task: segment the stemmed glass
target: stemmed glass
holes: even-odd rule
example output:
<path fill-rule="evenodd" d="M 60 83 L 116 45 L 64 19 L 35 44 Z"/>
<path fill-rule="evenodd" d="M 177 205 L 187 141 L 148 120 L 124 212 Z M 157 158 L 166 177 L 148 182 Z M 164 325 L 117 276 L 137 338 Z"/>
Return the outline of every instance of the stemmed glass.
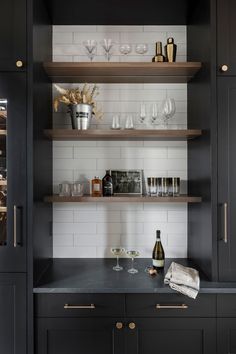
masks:
<path fill-rule="evenodd" d="M 139 120 L 142 125 L 145 121 L 146 117 L 146 105 L 143 103 L 140 104 L 140 109 Z"/>
<path fill-rule="evenodd" d="M 131 258 L 132 264 L 130 269 L 128 269 L 128 272 L 132 274 L 134 274 L 138 273 L 138 271 L 135 267 L 134 269 L 134 258 L 138 257 L 141 254 L 137 251 L 135 250 L 131 250 L 126 252 L 129 257 Z"/>
<path fill-rule="evenodd" d="M 176 109 L 175 100 L 172 98 L 168 98 L 164 100 L 161 107 L 161 115 L 163 119 L 165 124 L 167 125 L 169 119 L 173 117 L 176 111 Z"/>
<path fill-rule="evenodd" d="M 89 39 L 85 41 L 84 40 L 83 44 L 86 50 L 88 56 L 91 62 L 92 62 L 96 54 L 97 50 L 97 44 L 96 40 L 90 39 Z"/>
<path fill-rule="evenodd" d="M 111 251 L 113 255 L 117 258 L 117 261 L 116 266 L 113 267 L 114 272 L 115 271 L 119 271 L 123 270 L 123 267 L 119 265 L 119 258 L 124 252 L 125 251 L 124 248 L 118 247 L 114 247 L 110 249 L 112 250 Z"/>
<path fill-rule="evenodd" d="M 142 44 L 137 44 L 135 47 L 135 52 L 138 54 L 142 55 L 146 53 L 147 53 L 148 49 L 148 45 L 146 44 L 140 43 Z"/>
<path fill-rule="evenodd" d="M 126 55 L 130 53 L 132 49 L 132 46 L 129 44 L 121 44 L 119 48 L 120 53 L 124 55 Z"/>
<path fill-rule="evenodd" d="M 112 49 L 115 43 L 111 40 L 113 39 L 103 39 L 100 43 L 105 52 L 105 55 L 107 59 L 107 61 L 110 61 L 110 59 L 112 55 Z"/>
<path fill-rule="evenodd" d="M 151 123 L 154 124 L 155 124 L 156 121 L 158 117 L 158 111 L 157 104 L 155 103 L 153 103 L 151 107 Z"/>

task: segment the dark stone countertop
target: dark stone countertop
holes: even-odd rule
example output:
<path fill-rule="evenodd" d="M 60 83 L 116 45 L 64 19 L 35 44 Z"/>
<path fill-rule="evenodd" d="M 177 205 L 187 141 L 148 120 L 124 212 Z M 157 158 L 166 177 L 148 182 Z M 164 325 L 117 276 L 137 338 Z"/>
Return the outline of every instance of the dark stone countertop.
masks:
<path fill-rule="evenodd" d="M 54 259 L 52 264 L 40 280 L 34 289 L 34 293 L 173 293 L 174 291 L 164 284 L 164 275 L 172 261 L 188 266 L 196 268 L 193 263 L 186 259 L 167 259 L 164 271 L 162 271 L 156 276 L 152 277 L 145 272 L 145 268 L 151 264 L 151 260 L 147 259 L 137 259 L 134 264 L 139 271 L 139 273 L 133 275 L 128 273 L 126 269 L 130 268 L 131 262 L 129 259 L 121 259 L 120 264 L 124 267 L 124 271 L 116 272 L 111 268 L 115 265 L 116 259 Z M 204 275 L 200 273 L 201 284 L 200 289 L 200 293 L 236 293 L 236 283 L 230 283 L 214 282 L 208 281 Z"/>

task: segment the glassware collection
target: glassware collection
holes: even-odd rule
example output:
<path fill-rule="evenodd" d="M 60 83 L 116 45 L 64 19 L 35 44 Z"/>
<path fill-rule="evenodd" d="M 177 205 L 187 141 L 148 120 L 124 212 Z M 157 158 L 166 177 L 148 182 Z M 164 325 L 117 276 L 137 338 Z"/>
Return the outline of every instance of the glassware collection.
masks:
<path fill-rule="evenodd" d="M 148 193 L 149 196 L 168 197 L 176 197 L 180 195 L 180 178 L 178 177 L 148 177 L 147 179 Z"/>
<path fill-rule="evenodd" d="M 110 61 L 112 56 L 114 53 L 113 48 L 118 45 L 119 53 L 125 56 L 133 52 L 139 55 L 143 55 L 147 53 L 149 49 L 148 43 L 139 43 L 135 44 L 127 43 L 123 43 L 119 44 L 115 42 L 110 38 L 105 38 L 99 43 L 104 51 L 105 57 L 108 62 Z M 152 60 L 154 62 L 176 62 L 177 45 L 174 43 L 174 39 L 171 37 L 169 37 L 165 46 L 164 47 L 165 55 L 163 55 L 162 50 L 162 42 L 156 42 L 156 46 L 155 55 Z M 82 42 L 85 49 L 86 54 L 90 60 L 92 62 L 95 57 L 97 53 L 98 44 L 96 40 L 92 39 L 88 39 Z"/>
<path fill-rule="evenodd" d="M 160 270 L 164 268 L 165 260 L 165 254 L 163 246 L 161 241 L 160 234 L 161 234 L 160 230 L 156 230 L 156 240 L 152 253 L 152 266 L 146 268 L 145 271 L 151 275 L 153 275 L 157 274 L 158 270 Z M 122 271 L 123 269 L 119 262 L 119 258 L 124 254 L 125 255 L 131 259 L 131 268 L 130 268 L 126 271 L 131 274 L 136 274 L 140 271 L 138 269 L 134 267 L 134 259 L 140 256 L 140 252 L 138 250 L 132 249 L 126 250 L 125 248 L 121 247 L 113 247 L 111 248 L 111 252 L 116 258 L 116 265 L 111 268 L 115 271 Z"/>
<path fill-rule="evenodd" d="M 110 197 L 114 195 L 143 195 L 143 180 L 142 176 L 143 172 L 142 170 L 106 170 L 105 175 L 101 180 L 99 176 L 95 176 L 91 181 L 90 186 L 92 197 Z M 147 195 L 153 197 L 176 197 L 180 195 L 180 177 L 147 177 Z M 72 183 L 66 182 L 62 182 L 59 186 L 59 196 L 64 197 L 83 196 L 84 188 L 84 184 L 79 182 Z M 1 199 L 0 201 L 0 207 L 1 205 Z"/>

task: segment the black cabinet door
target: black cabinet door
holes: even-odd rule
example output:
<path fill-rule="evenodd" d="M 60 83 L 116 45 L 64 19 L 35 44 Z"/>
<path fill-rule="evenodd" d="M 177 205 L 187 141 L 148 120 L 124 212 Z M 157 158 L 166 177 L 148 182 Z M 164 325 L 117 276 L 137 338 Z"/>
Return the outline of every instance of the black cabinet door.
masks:
<path fill-rule="evenodd" d="M 0 272 L 26 272 L 26 97 L 27 93 L 26 88 L 26 75 L 23 73 L 0 73 Z"/>
<path fill-rule="evenodd" d="M 218 73 L 221 75 L 236 75 L 236 47 L 235 43 L 236 23 L 236 0 L 218 0 L 218 10 L 217 29 L 218 61 Z M 222 65 L 227 65 L 228 69 L 226 72 L 221 70 Z"/>
<path fill-rule="evenodd" d="M 24 274 L 12 274 L 6 273 L 4 274 L 0 274 L 0 348 L 0 352 L 6 354 L 26 354 L 26 280 Z"/>
<path fill-rule="evenodd" d="M 218 200 L 219 206 L 218 223 L 219 275 L 219 279 L 222 281 L 236 281 L 236 219 L 235 215 L 236 207 L 236 166 L 235 162 L 236 146 L 236 78 L 230 77 L 226 78 L 218 78 Z"/>
<path fill-rule="evenodd" d="M 112 319 L 96 318 L 37 318 L 37 354 L 116 354 L 125 354 L 124 346 L 125 338 L 123 329 L 117 329 L 116 326 L 117 318 Z"/>
<path fill-rule="evenodd" d="M 216 326 L 215 319 L 197 318 L 161 318 L 157 319 L 151 318 L 133 318 L 128 322 L 126 354 L 145 354 L 149 353 L 172 354 L 216 354 Z M 135 329 L 129 329 L 129 325 L 135 323 Z"/>
<path fill-rule="evenodd" d="M 218 340 L 217 349 L 217 353 L 220 354 L 236 354 L 236 319 L 234 318 L 220 318 L 222 319 L 217 319 L 217 329 L 218 333 L 217 334 L 217 342 Z"/>
<path fill-rule="evenodd" d="M 20 60 L 25 64 L 26 54 L 26 0 L 1 0 L 1 10 L 0 33 L 0 71 L 24 70 L 24 66 L 22 67 L 17 67 L 16 62 Z"/>

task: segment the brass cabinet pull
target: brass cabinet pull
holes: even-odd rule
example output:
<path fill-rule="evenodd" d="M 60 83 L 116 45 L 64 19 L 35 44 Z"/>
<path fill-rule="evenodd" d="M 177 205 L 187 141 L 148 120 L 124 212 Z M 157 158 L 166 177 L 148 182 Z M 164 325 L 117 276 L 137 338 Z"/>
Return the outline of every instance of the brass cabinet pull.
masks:
<path fill-rule="evenodd" d="M 223 72 L 227 72 L 229 68 L 228 65 L 224 64 L 221 66 L 221 71 Z"/>
<path fill-rule="evenodd" d="M 121 322 L 117 322 L 116 324 L 116 328 L 119 330 L 121 330 L 123 327 L 123 323 Z"/>
<path fill-rule="evenodd" d="M 64 309 L 95 309 L 95 305 L 94 304 L 86 305 L 73 305 L 65 304 L 64 307 Z"/>
<path fill-rule="evenodd" d="M 23 67 L 23 61 L 19 60 L 17 60 L 16 63 L 16 67 L 21 68 Z"/>
<path fill-rule="evenodd" d="M 228 241 L 228 204 L 226 203 L 223 204 L 224 214 L 224 234 L 223 239 L 224 243 L 227 243 Z"/>
<path fill-rule="evenodd" d="M 134 322 L 130 322 L 132 323 L 129 323 L 128 327 L 129 325 L 129 329 L 134 330 L 136 328 L 136 324 Z"/>
<path fill-rule="evenodd" d="M 14 205 L 13 210 L 13 244 L 16 249 L 17 246 L 17 207 L 18 206 Z"/>
<path fill-rule="evenodd" d="M 156 304 L 156 309 L 188 309 L 188 305 L 184 304 L 168 305 Z"/>

